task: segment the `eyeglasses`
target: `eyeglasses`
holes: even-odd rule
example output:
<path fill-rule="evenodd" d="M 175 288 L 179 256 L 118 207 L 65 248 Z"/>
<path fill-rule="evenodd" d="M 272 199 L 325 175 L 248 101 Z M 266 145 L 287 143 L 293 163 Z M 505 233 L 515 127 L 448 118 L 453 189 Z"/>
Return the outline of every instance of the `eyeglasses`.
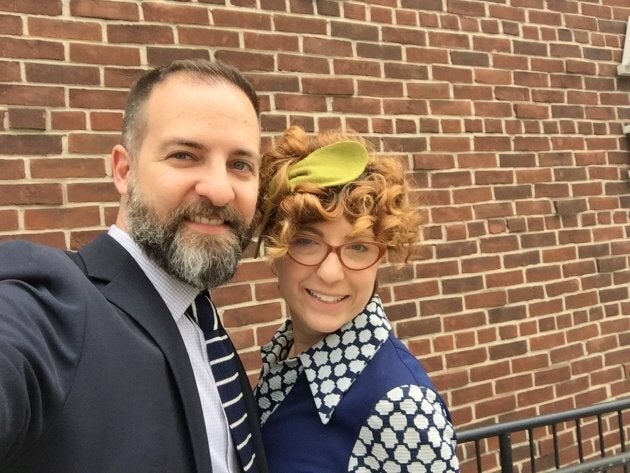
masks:
<path fill-rule="evenodd" d="M 366 269 L 374 265 L 384 254 L 386 250 L 386 245 L 378 242 L 370 242 L 356 241 L 337 246 L 331 245 L 323 241 L 310 237 L 298 236 L 289 241 L 288 250 L 288 255 L 295 261 L 300 264 L 307 266 L 316 266 L 322 263 L 328 256 L 332 252 L 334 252 L 343 266 L 351 270 L 361 270 Z"/>

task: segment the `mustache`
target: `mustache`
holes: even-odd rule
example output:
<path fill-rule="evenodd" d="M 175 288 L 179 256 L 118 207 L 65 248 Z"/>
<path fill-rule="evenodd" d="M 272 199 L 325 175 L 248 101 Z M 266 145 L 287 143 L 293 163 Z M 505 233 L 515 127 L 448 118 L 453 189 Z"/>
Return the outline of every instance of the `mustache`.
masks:
<path fill-rule="evenodd" d="M 224 221 L 224 223 L 233 229 L 238 229 L 245 220 L 241 213 L 229 206 L 218 207 L 206 202 L 200 202 L 183 207 L 178 208 L 174 213 L 175 219 L 180 223 L 184 220 L 192 220 L 199 217 L 210 219 L 220 219 Z"/>

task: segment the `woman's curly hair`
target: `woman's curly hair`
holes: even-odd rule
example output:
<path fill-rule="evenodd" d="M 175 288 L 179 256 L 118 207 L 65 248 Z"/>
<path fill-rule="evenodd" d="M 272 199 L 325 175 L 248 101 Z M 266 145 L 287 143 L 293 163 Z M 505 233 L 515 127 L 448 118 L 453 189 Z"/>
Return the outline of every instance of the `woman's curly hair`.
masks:
<path fill-rule="evenodd" d="M 422 217 L 417 207 L 409 201 L 409 186 L 404 175 L 404 169 L 395 158 L 377 155 L 369 143 L 353 131 L 332 130 L 310 137 L 301 127 L 293 126 L 288 128 L 276 144 L 263 154 L 261 167 L 260 198 L 264 214 L 268 216 L 259 230 L 259 237 L 264 240 L 268 255 L 273 259 L 286 254 L 288 243 L 304 226 L 345 216 L 353 226 L 353 235 L 361 236 L 371 229 L 376 241 L 384 243 L 388 249 L 403 257 L 405 261 L 409 258 L 413 245 L 419 241 Z M 326 188 L 311 183 L 299 184 L 294 191 L 290 190 L 288 180 L 289 166 L 301 160 L 317 149 L 330 144 L 349 140 L 359 142 L 368 149 L 369 159 L 365 171 L 356 179 L 344 185 Z"/>

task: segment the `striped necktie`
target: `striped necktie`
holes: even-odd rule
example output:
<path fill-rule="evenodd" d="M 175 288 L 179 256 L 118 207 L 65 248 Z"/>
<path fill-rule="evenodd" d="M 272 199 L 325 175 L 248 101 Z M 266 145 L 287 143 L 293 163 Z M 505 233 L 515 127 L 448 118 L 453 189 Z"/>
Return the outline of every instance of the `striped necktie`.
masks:
<path fill-rule="evenodd" d="M 209 297 L 208 291 L 204 291 L 197 296 L 194 302 L 190 307 L 188 313 L 198 324 L 203 331 L 212 372 L 229 425 L 233 442 L 237 449 L 240 462 L 244 472 L 251 473 L 257 472 L 252 438 L 238 373 L 236 353 L 233 346 L 221 324 L 217 311 Z"/>

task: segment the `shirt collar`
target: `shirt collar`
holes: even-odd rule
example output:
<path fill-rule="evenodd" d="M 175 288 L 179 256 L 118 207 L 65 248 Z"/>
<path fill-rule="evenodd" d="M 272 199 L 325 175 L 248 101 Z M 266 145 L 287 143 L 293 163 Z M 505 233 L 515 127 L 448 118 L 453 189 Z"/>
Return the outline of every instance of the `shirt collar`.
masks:
<path fill-rule="evenodd" d="M 112 225 L 108 231 L 108 235 L 118 242 L 133 258 L 143 271 L 149 280 L 158 292 L 164 301 L 176 322 L 179 320 L 186 310 L 194 300 L 199 290 L 190 285 L 169 274 L 164 270 L 152 259 L 151 259 L 133 239 L 130 235 L 115 225 Z"/>
<path fill-rule="evenodd" d="M 392 327 L 387 320 L 379 295 L 374 295 L 362 312 L 335 332 L 328 335 L 318 343 L 302 353 L 296 358 L 286 359 L 293 341 L 292 324 L 288 319 L 276 333 L 270 343 L 262 347 L 263 367 L 261 380 L 268 378 L 269 371 L 278 371 L 278 365 L 282 365 L 283 386 L 267 386 L 273 390 L 282 390 L 286 397 L 300 372 L 304 371 L 315 405 L 322 423 L 327 424 L 343 397 L 388 337 Z M 271 408 L 266 417 L 272 413 L 275 406 Z M 293 372 L 289 379 L 289 372 Z M 293 382 L 287 383 L 290 378 Z"/>

